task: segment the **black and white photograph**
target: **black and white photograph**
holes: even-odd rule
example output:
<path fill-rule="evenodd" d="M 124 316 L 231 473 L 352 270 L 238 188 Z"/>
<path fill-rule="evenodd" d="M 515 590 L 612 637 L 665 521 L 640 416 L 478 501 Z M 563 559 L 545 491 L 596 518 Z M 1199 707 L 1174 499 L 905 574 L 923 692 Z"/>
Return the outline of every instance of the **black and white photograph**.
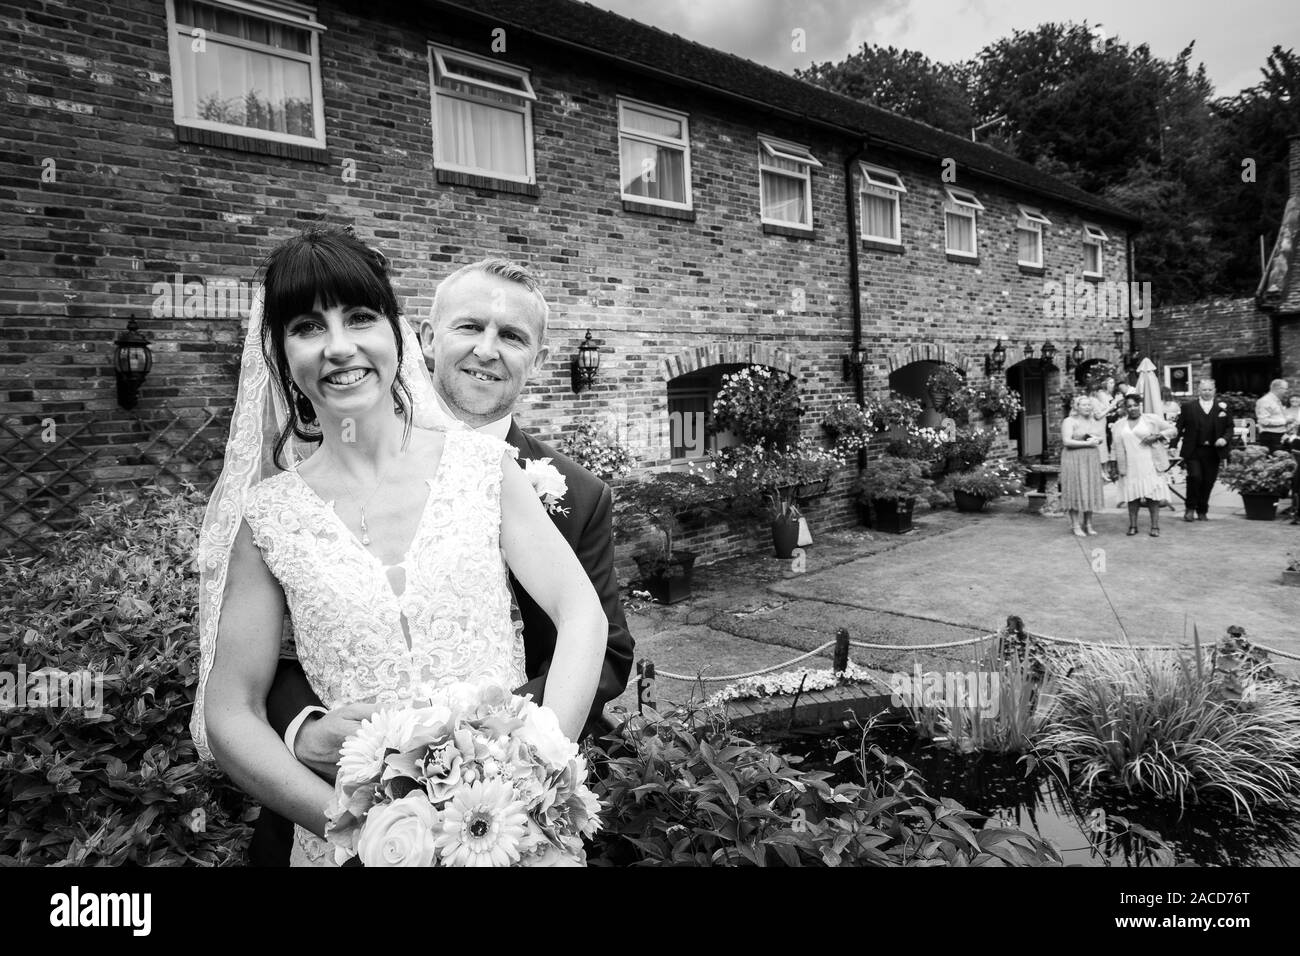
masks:
<path fill-rule="evenodd" d="M 1015 884 L 1030 907 L 1088 890 L 1080 931 L 1110 940 L 1144 928 L 1232 934 L 1278 917 L 1243 874 L 1300 862 L 1300 8 L 1280 0 L 1166 3 L 957 0 L 116 0 L 0 2 L 0 868 L 41 887 L 19 922 L 166 938 L 198 871 L 274 914 L 318 903 L 322 886 L 266 872 L 284 867 L 861 868 L 982 867 L 1072 871 Z M 933 908 L 913 881 L 899 916 Z"/>

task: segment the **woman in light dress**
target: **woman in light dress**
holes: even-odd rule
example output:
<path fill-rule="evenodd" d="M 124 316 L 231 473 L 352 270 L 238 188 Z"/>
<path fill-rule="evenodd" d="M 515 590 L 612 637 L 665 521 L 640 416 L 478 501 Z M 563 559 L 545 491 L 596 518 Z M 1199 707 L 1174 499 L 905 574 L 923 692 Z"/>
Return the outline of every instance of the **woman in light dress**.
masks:
<path fill-rule="evenodd" d="M 1069 513 L 1073 534 L 1079 537 L 1098 534 L 1092 524 L 1093 512 L 1104 508 L 1101 458 L 1097 449 L 1105 444 L 1104 424 L 1096 418 L 1096 402 L 1086 394 L 1075 397 L 1070 415 L 1061 424 L 1062 451 L 1060 477 L 1062 493 L 1062 507 Z"/>
<path fill-rule="evenodd" d="M 1150 536 L 1159 537 L 1159 510 L 1171 497 L 1163 472 L 1168 468 L 1168 445 L 1177 433 L 1177 427 L 1162 416 L 1142 412 L 1142 399 L 1136 394 L 1129 394 L 1124 399 L 1125 417 L 1112 426 L 1113 447 L 1119 476 L 1118 482 L 1119 500 L 1127 503 L 1129 518 L 1128 536 L 1137 535 L 1139 507 L 1146 506 L 1150 517 Z"/>
<path fill-rule="evenodd" d="M 418 409 L 433 400 L 413 332 L 400 316 L 383 256 L 340 230 L 325 230 L 289 240 L 272 252 L 245 346 L 240 388 L 223 475 L 209 507 L 201 549 L 201 671 L 193 728 L 201 755 L 210 751 L 239 787 L 297 824 L 291 864 L 333 865 L 332 847 L 322 839 L 334 788 L 297 761 L 266 720 L 266 699 L 280 654 L 285 611 L 290 613 L 297 654 L 315 691 L 327 708 L 352 703 L 417 705 L 440 688 L 463 682 L 514 689 L 526 682 L 521 627 L 514 619 L 505 563 L 557 624 L 557 649 L 547 677 L 546 702 L 569 739 L 577 740 L 593 700 L 608 630 L 605 615 L 586 573 L 550 519 L 506 442 L 468 429 L 437 431 L 417 427 Z M 279 392 L 277 408 L 287 419 L 268 456 L 263 426 L 272 383 Z M 286 461 L 286 445 L 293 439 L 320 445 L 304 462 Z M 268 457 L 285 470 L 258 482 Z M 498 361 L 486 353 L 475 358 L 485 369 Z"/>

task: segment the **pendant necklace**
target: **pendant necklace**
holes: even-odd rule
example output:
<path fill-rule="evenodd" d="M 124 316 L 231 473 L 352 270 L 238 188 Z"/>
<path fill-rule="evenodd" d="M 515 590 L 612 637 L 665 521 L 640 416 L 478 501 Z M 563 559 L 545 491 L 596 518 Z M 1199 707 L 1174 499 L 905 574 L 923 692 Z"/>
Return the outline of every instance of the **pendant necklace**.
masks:
<path fill-rule="evenodd" d="M 365 510 L 383 484 L 393 463 L 385 469 L 376 482 L 375 487 L 360 506 L 360 515 L 361 543 L 365 546 L 370 546 L 372 540 L 369 536 Z M 356 496 L 351 486 L 345 483 L 349 496 L 355 500 Z"/>

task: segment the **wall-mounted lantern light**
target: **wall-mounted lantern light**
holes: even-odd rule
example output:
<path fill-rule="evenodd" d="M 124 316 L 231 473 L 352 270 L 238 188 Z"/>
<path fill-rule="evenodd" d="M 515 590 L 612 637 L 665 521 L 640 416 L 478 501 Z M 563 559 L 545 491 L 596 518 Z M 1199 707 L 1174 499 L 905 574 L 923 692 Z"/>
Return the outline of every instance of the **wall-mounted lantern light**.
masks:
<path fill-rule="evenodd" d="M 985 375 L 989 376 L 1002 373 L 1005 368 L 1006 349 L 1001 338 L 999 338 L 991 352 L 985 355 Z"/>
<path fill-rule="evenodd" d="M 1044 367 L 1053 365 L 1054 359 L 1058 350 L 1056 346 L 1048 340 L 1041 346 L 1041 359 Z"/>
<path fill-rule="evenodd" d="M 854 347 L 842 357 L 843 365 L 843 377 L 846 381 L 852 379 L 856 373 L 860 373 L 865 365 L 867 357 L 866 350 L 859 345 Z"/>
<path fill-rule="evenodd" d="M 1033 359 L 1034 351 L 1032 344 L 1026 340 L 1023 349 L 1023 355 L 1025 360 Z"/>
<path fill-rule="evenodd" d="M 592 336 L 589 329 L 583 341 L 578 348 L 578 352 L 571 361 L 571 383 L 572 389 L 575 394 L 592 388 L 596 379 L 600 361 L 599 349 L 592 341 Z"/>
<path fill-rule="evenodd" d="M 138 390 L 151 370 L 153 359 L 148 340 L 140 333 L 136 320 L 133 316 L 128 323 L 127 330 L 115 340 L 114 363 L 118 403 L 122 408 L 131 409 L 138 404 Z"/>
<path fill-rule="evenodd" d="M 1085 357 L 1085 350 L 1080 340 L 1076 340 L 1076 344 L 1071 351 L 1067 361 L 1067 372 L 1072 371 L 1081 365 Z"/>

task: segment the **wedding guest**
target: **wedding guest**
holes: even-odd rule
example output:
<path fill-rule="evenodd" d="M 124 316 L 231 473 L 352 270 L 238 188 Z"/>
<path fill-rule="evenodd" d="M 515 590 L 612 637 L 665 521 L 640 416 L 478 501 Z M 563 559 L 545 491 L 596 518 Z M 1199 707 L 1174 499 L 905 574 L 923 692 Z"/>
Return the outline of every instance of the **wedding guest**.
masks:
<path fill-rule="evenodd" d="M 1282 395 L 1288 391 L 1288 382 L 1283 379 L 1275 379 L 1270 384 L 1270 390 L 1257 401 L 1255 405 L 1257 433 L 1257 443 L 1264 445 L 1271 452 L 1276 451 L 1282 438 L 1286 431 L 1287 422 L 1286 411 L 1282 402 Z"/>
<path fill-rule="evenodd" d="M 1078 395 L 1074 401 L 1071 413 L 1061 424 L 1061 436 L 1063 449 L 1061 458 L 1060 481 L 1062 492 L 1062 506 L 1070 515 L 1073 534 L 1079 537 L 1099 534 L 1092 526 L 1092 513 L 1104 507 L 1101 461 L 1097 448 L 1105 443 L 1096 416 L 1096 402 L 1087 395 Z M 1082 513 L 1082 526 L 1077 516 Z"/>
<path fill-rule="evenodd" d="M 1298 465 L 1292 479 L 1291 495 L 1292 501 L 1290 512 L 1292 516 L 1291 525 L 1300 525 L 1300 429 L 1293 425 L 1281 439 L 1280 446 L 1281 450 L 1290 452 Z"/>
<path fill-rule="evenodd" d="M 1108 422 L 1118 420 L 1122 399 L 1115 397 L 1116 385 L 1114 377 L 1108 376 L 1094 387 L 1090 392 L 1094 402 L 1094 416 L 1103 435 L 1108 435 Z M 1113 480 L 1112 456 L 1107 441 L 1098 446 L 1099 457 L 1102 467 L 1104 481 Z"/>
<path fill-rule="evenodd" d="M 1233 422 L 1226 403 L 1216 400 L 1216 385 L 1212 379 L 1204 379 L 1198 383 L 1198 399 L 1184 403 L 1177 422 L 1178 435 L 1187 476 L 1187 489 L 1185 521 L 1208 520 L 1209 499 L 1216 481 L 1221 461 L 1230 455 L 1230 443 L 1233 433 Z"/>
<path fill-rule="evenodd" d="M 1286 430 L 1293 433 L 1300 430 L 1300 392 L 1291 392 L 1287 399 L 1287 405 L 1284 409 L 1284 414 L 1286 421 Z"/>
<path fill-rule="evenodd" d="M 1177 427 L 1160 416 L 1142 412 L 1142 399 L 1134 393 L 1125 397 L 1125 416 L 1112 426 L 1113 444 L 1118 474 L 1119 500 L 1127 503 L 1129 518 L 1128 536 L 1137 535 L 1139 507 L 1146 506 L 1150 517 L 1150 536 L 1159 537 L 1159 513 L 1161 505 L 1169 500 L 1169 489 L 1163 473 L 1168 467 L 1168 442 L 1177 435 Z"/>

